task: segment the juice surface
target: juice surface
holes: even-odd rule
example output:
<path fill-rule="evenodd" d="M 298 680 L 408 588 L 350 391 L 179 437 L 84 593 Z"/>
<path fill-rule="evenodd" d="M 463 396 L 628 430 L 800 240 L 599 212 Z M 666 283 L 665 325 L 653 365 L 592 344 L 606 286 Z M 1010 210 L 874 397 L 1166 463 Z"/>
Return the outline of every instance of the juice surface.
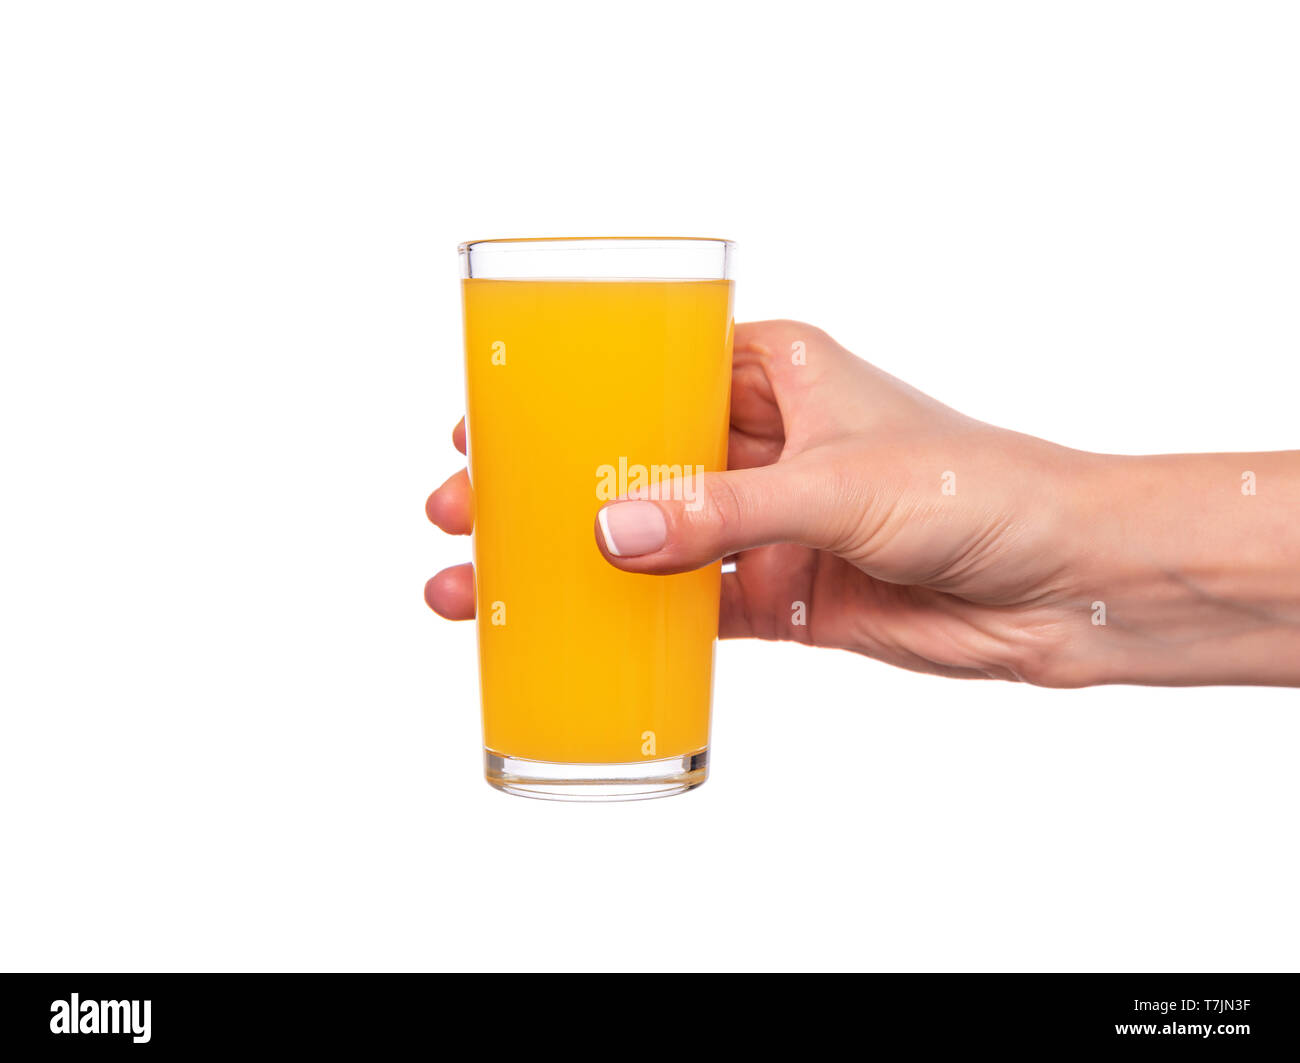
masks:
<path fill-rule="evenodd" d="M 471 279 L 463 281 L 468 399 L 469 466 L 475 501 L 474 547 L 480 669 L 485 745 L 501 755 L 557 762 L 618 763 L 678 756 L 707 748 L 721 566 L 679 575 L 653 576 L 619 572 L 601 557 L 593 530 L 597 509 L 646 477 L 666 495 L 673 487 L 662 480 L 672 468 L 725 469 L 732 342 L 732 283 L 728 281 L 535 281 Z"/>

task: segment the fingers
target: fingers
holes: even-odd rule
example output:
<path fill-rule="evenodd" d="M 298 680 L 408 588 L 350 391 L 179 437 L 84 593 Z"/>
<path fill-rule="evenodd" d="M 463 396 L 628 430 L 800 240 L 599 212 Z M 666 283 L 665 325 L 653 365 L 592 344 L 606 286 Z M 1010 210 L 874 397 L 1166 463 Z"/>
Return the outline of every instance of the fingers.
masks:
<path fill-rule="evenodd" d="M 597 514 L 595 537 L 607 561 L 625 571 L 666 574 L 692 570 L 738 552 L 782 541 L 833 552 L 853 537 L 874 489 L 869 478 L 856 469 L 848 473 L 834 463 L 835 445 L 872 418 L 878 418 L 884 394 L 872 375 L 888 378 L 844 349 L 822 330 L 797 321 L 763 321 L 736 326 L 728 461 L 731 470 L 698 477 L 696 498 L 687 500 L 674 484 L 660 484 L 657 495 L 608 503 Z"/>
<path fill-rule="evenodd" d="M 454 474 L 429 496 L 426 502 L 426 514 L 429 520 L 446 533 L 465 535 L 472 533 L 473 517 L 473 497 L 466 469 Z M 466 440 L 465 419 L 463 416 L 452 431 L 452 443 L 461 454 L 466 454 Z"/>
<path fill-rule="evenodd" d="M 720 586 L 720 601 L 718 638 L 723 639 L 748 638 L 754 635 L 751 621 L 745 605 L 745 593 L 738 574 L 734 571 L 723 573 Z"/>
<path fill-rule="evenodd" d="M 442 570 L 426 583 L 424 593 L 426 603 L 437 614 L 449 620 L 467 620 L 475 618 L 476 610 L 473 565 L 466 563 Z"/>
<path fill-rule="evenodd" d="M 466 536 L 472 532 L 473 520 L 473 498 L 467 471 L 463 469 L 454 474 L 429 496 L 426 502 L 426 514 L 429 520 L 446 533 Z"/>
<path fill-rule="evenodd" d="M 452 620 L 468 620 L 474 618 L 476 611 L 473 566 L 467 563 L 442 570 L 426 583 L 424 593 L 426 604 L 442 617 Z M 431 522 L 449 534 L 467 535 L 473 531 L 473 498 L 467 470 L 461 469 L 442 484 L 426 501 L 426 514 Z M 465 421 L 462 417 L 452 432 L 453 444 L 462 454 L 466 453 Z"/>
<path fill-rule="evenodd" d="M 834 549 L 849 509 L 837 497 L 832 479 L 791 461 L 765 467 L 704 474 L 680 485 L 660 484 L 659 495 L 667 497 L 676 489 L 679 500 L 628 499 L 606 504 L 597 514 L 595 533 L 598 544 L 608 562 L 625 571 L 668 574 L 696 569 L 734 553 L 777 542 L 789 542 L 820 549 Z"/>

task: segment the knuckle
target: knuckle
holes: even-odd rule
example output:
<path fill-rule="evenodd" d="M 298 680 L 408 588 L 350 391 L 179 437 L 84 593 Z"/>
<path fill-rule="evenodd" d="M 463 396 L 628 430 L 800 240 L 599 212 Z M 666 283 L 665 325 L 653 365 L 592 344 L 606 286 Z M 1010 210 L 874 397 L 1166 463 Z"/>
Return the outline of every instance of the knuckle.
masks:
<path fill-rule="evenodd" d="M 740 525 L 743 517 L 744 507 L 742 498 L 734 483 L 726 475 L 706 479 L 706 492 L 707 504 L 704 516 L 708 518 L 707 523 L 712 526 L 714 538 L 720 542 L 728 541 Z"/>

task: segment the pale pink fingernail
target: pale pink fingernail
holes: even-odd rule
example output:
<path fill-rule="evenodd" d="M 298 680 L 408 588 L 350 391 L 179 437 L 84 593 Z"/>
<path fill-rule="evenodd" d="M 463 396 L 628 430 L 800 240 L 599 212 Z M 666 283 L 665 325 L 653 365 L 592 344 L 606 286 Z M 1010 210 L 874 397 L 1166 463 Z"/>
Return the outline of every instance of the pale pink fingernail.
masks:
<path fill-rule="evenodd" d="M 628 557 L 644 555 L 663 548 L 667 535 L 666 521 L 657 503 L 646 501 L 622 501 L 606 506 L 598 512 L 598 521 L 606 548 L 613 556 Z"/>

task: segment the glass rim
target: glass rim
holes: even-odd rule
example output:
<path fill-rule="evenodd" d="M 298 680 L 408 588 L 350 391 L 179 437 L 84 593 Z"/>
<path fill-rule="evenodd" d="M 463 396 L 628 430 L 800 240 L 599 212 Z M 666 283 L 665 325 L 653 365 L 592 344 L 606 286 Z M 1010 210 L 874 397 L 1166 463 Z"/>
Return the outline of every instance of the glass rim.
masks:
<path fill-rule="evenodd" d="M 458 246 L 462 279 L 530 280 L 730 280 L 734 272 L 735 245 L 732 241 L 713 237 L 672 236 L 626 237 L 587 236 L 503 238 L 468 241 Z"/>
<path fill-rule="evenodd" d="M 463 254 L 480 245 L 505 245 L 518 244 L 525 245 L 548 244 L 584 244 L 599 243 L 623 245 L 629 248 L 642 244 L 679 243 L 705 243 L 722 245 L 734 249 L 734 240 L 714 237 L 680 236 L 550 236 L 545 237 L 499 237 L 464 241 L 458 245 L 458 252 Z"/>

